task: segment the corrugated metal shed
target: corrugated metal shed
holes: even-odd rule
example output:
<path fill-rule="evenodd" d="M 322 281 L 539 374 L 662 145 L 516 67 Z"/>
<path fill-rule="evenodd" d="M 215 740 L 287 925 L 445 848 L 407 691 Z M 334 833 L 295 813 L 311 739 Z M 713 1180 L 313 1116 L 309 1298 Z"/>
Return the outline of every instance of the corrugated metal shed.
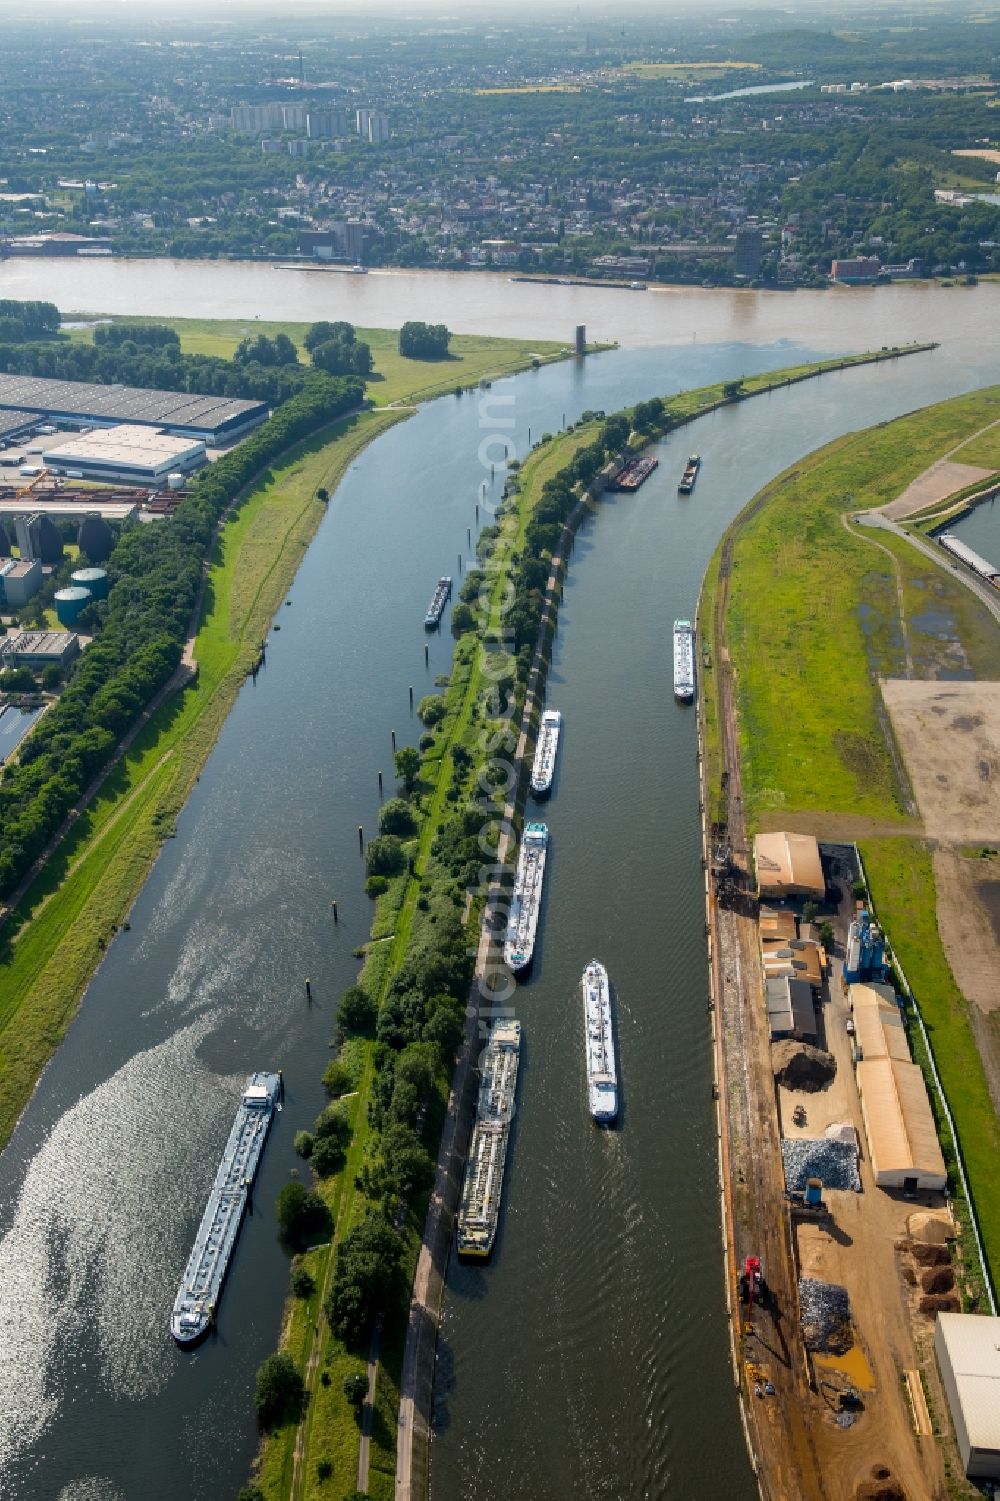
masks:
<path fill-rule="evenodd" d="M 935 1348 L 956 1431 L 960 1452 L 968 1475 L 977 1478 L 1000 1478 L 1000 1317 L 941 1313 L 935 1329 Z"/>
<path fill-rule="evenodd" d="M 863 1059 L 894 1058 L 909 1062 L 911 1057 L 902 1017 L 891 987 L 875 984 L 869 985 L 857 983 L 849 987 L 849 999 L 854 1017 L 856 1033 L 856 1045 Z"/>
<path fill-rule="evenodd" d="M 870 1157 L 876 1184 L 884 1188 L 916 1188 L 940 1191 L 946 1186 L 947 1175 L 921 1071 L 917 1065 L 894 1057 L 886 1057 L 860 1061 L 857 1067 L 857 1078 Z"/>

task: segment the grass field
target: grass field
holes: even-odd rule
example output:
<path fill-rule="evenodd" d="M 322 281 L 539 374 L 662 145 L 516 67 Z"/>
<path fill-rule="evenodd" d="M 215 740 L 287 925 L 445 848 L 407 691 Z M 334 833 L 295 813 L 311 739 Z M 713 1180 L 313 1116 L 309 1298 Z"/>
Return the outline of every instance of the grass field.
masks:
<path fill-rule="evenodd" d="M 758 63 L 731 61 L 667 62 L 650 62 L 634 61 L 623 65 L 622 71 L 643 81 L 653 81 L 658 80 L 704 82 L 722 78 L 733 72 L 744 71 L 760 71 L 762 65 Z"/>
<path fill-rule="evenodd" d="M 879 695 L 872 673 L 891 657 L 892 635 L 898 631 L 888 559 L 859 533 L 853 534 L 840 523 L 844 513 L 886 503 L 945 450 L 1000 415 L 1000 390 L 963 397 L 868 432 L 839 439 L 775 480 L 765 491 L 766 505 L 739 530 L 730 594 L 729 646 L 739 666 L 738 685 L 745 798 L 751 825 L 768 809 L 850 812 L 881 820 L 902 820 L 905 814 L 881 724 Z M 921 560 L 900 554 L 900 565 L 913 590 L 928 570 Z M 966 620 L 986 614 L 974 602 L 955 605 Z M 989 651 L 995 650 L 995 628 L 987 619 L 980 625 Z M 768 653 L 760 653 L 758 622 L 768 620 Z"/>
<path fill-rule="evenodd" d="M 951 458 L 956 462 L 964 463 L 1000 471 L 1000 420 L 996 425 L 961 447 Z"/>
<path fill-rule="evenodd" d="M 357 328 L 357 337 L 371 346 L 376 370 L 369 383 L 367 395 L 379 406 L 399 401 L 420 402 L 454 391 L 456 386 L 467 388 L 484 379 L 492 379 L 530 368 L 533 362 L 544 363 L 564 356 L 565 346 L 549 341 L 452 334 L 449 357 L 442 361 L 422 361 L 405 358 L 398 353 L 398 336 L 395 330 Z M 301 349 L 303 362 L 309 362 L 301 343 L 310 324 L 302 322 L 270 322 L 257 319 L 220 320 L 144 317 L 115 317 L 114 322 L 166 324 L 178 332 L 183 352 L 230 358 L 239 342 L 246 336 L 286 334 Z M 77 329 L 70 336 L 82 341 L 92 341 L 91 329 Z M 315 274 L 336 277 L 336 272 Z"/>
<path fill-rule="evenodd" d="M 906 810 L 876 677 L 904 675 L 908 648 L 917 677 L 962 670 L 987 679 L 1000 676 L 1000 629 L 972 594 L 899 538 L 843 524 L 847 513 L 885 503 L 942 454 L 1000 417 L 1000 387 L 950 401 L 828 445 L 765 487 L 763 506 L 744 522 L 736 521 L 726 638 L 735 674 L 745 803 L 751 832 L 766 812 L 841 814 L 855 819 L 875 903 L 919 1003 L 959 1135 L 993 1276 L 1000 1277 L 1000 1215 L 993 1187 L 1000 1135 L 964 999 L 954 982 L 937 930 L 934 879 L 929 853 L 921 840 L 905 834 Z M 719 805 L 718 712 L 712 685 L 706 682 L 706 758 L 714 809 Z M 719 551 L 707 571 L 699 613 L 706 634 L 714 607 Z M 873 837 L 873 825 L 900 824 L 900 837 Z M 768 620 L 768 653 L 760 653 L 759 622 Z"/>

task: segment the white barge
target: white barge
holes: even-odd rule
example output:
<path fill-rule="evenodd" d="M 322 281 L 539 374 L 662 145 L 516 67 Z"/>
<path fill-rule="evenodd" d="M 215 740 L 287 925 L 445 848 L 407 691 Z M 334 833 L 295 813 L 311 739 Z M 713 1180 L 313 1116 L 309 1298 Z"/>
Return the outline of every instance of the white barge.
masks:
<path fill-rule="evenodd" d="M 556 757 L 562 725 L 562 714 L 556 710 L 546 710 L 542 717 L 530 781 L 531 792 L 537 799 L 546 796 L 551 792 L 554 775 Z"/>
<path fill-rule="evenodd" d="M 691 622 L 687 620 L 676 620 L 673 627 L 674 697 L 680 701 L 689 702 L 694 698 L 695 678 L 694 655 L 694 630 Z"/>
<path fill-rule="evenodd" d="M 522 1025 L 516 1020 L 494 1022 L 487 1046 L 480 1061 L 480 1082 L 476 1116 L 471 1138 L 457 1220 L 457 1246 L 460 1259 L 485 1260 L 491 1254 L 498 1224 L 509 1130 L 514 1108 Z"/>
<path fill-rule="evenodd" d="M 584 970 L 581 983 L 587 1056 L 588 1105 L 593 1120 L 600 1124 L 609 1124 L 615 1120 L 618 1111 L 617 1080 L 609 979 L 605 967 L 593 959 Z"/>
<path fill-rule="evenodd" d="M 548 828 L 542 822 L 528 822 L 525 827 L 518 860 L 504 949 L 505 962 L 516 975 L 526 971 L 531 963 L 540 911 L 548 841 Z"/>
<path fill-rule="evenodd" d="M 170 1317 L 170 1331 L 178 1345 L 194 1346 L 208 1331 L 214 1321 L 218 1303 L 273 1115 L 279 1105 L 282 1083 L 280 1073 L 256 1072 L 249 1077 L 221 1160 Z"/>

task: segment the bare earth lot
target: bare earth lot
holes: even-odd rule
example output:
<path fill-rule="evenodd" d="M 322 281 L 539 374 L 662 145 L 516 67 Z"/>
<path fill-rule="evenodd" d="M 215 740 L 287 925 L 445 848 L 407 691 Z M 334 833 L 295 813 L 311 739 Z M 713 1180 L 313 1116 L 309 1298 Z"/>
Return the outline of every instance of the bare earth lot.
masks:
<path fill-rule="evenodd" d="M 912 481 L 898 498 L 881 508 L 885 515 L 894 520 L 900 520 L 981 480 L 988 479 L 994 471 L 973 465 L 941 459 Z"/>
<path fill-rule="evenodd" d="M 927 835 L 932 840 L 954 843 L 995 842 L 1000 836 L 1000 683 L 923 681 L 887 679 L 880 685 L 905 762 Z"/>

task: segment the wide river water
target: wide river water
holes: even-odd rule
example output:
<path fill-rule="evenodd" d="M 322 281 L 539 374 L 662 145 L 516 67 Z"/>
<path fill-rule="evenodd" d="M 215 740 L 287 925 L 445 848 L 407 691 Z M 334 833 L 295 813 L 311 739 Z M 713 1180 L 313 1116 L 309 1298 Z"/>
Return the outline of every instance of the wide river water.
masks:
<path fill-rule="evenodd" d="M 178 825 L 0 1160 L 0 1492 L 7 1501 L 223 1501 L 238 1490 L 256 1445 L 250 1398 L 256 1364 L 274 1347 L 288 1278 L 271 1205 L 295 1163 L 291 1137 L 318 1110 L 336 997 L 357 971 L 351 952 L 369 926 L 355 828 L 377 823 L 377 772 L 391 769 L 390 732 L 416 740 L 407 691 L 421 695 L 450 661 L 450 637 L 434 635 L 424 669 L 422 617 L 435 577 L 457 565 L 483 477 L 478 444 L 494 425 L 475 397 L 436 402 L 382 437 L 348 471 L 299 572 L 260 679 L 243 690 Z M 502 1231 L 491 1266 L 450 1270 L 441 1347 L 433 1469 L 435 1500 L 753 1496 L 732 1389 L 724 1314 L 709 1057 L 693 715 L 670 698 L 670 622 L 693 612 L 703 568 L 726 521 L 778 469 L 835 435 L 1000 377 L 995 288 L 929 294 L 898 336 L 942 336 L 934 354 L 836 374 L 716 413 L 662 446 L 660 469 L 635 497 L 609 497 L 578 537 L 548 687 L 567 719 L 556 785 L 546 815 L 554 837 L 536 971 L 517 999 L 527 1041 Z M 652 394 L 893 338 L 869 316 L 824 328 L 802 315 L 823 305 L 876 312 L 889 294 L 771 298 L 784 320 L 760 338 L 731 313 L 738 296 L 692 294 L 721 321 L 712 340 L 659 327 L 630 348 L 495 383 L 488 400 L 509 399 L 518 447 L 589 407 L 614 408 Z M 178 1352 L 167 1335 L 168 1312 L 245 1074 L 280 1065 L 288 1087 L 221 1305 L 218 1333 L 192 1355 Z M 196 317 L 235 311 L 223 278 L 251 273 L 260 289 L 334 280 L 246 268 L 81 265 L 102 287 L 10 286 L 11 262 L 0 267 L 4 295 L 54 295 L 63 305 L 109 310 L 115 270 L 130 280 L 116 306 L 165 314 L 157 278 L 192 276 L 181 311 Z M 620 1130 L 597 1134 L 585 1118 L 577 980 L 593 954 L 607 963 L 617 990 L 624 1107 Z M 547 320 L 513 316 L 506 326 L 548 337 L 559 322 L 595 321 L 582 301 Z M 678 326 L 694 316 L 681 298 L 599 292 L 629 308 L 675 307 Z M 432 278 L 409 278 L 410 315 L 443 316 Z M 706 460 L 693 498 L 676 497 L 676 475 L 689 448 Z M 497 329 L 500 282 L 486 278 L 480 326 Z M 314 316 L 257 296 L 238 315 Z M 945 307 L 963 315 L 962 331 L 944 340 Z M 397 312 L 370 306 L 358 321 L 392 323 Z"/>

